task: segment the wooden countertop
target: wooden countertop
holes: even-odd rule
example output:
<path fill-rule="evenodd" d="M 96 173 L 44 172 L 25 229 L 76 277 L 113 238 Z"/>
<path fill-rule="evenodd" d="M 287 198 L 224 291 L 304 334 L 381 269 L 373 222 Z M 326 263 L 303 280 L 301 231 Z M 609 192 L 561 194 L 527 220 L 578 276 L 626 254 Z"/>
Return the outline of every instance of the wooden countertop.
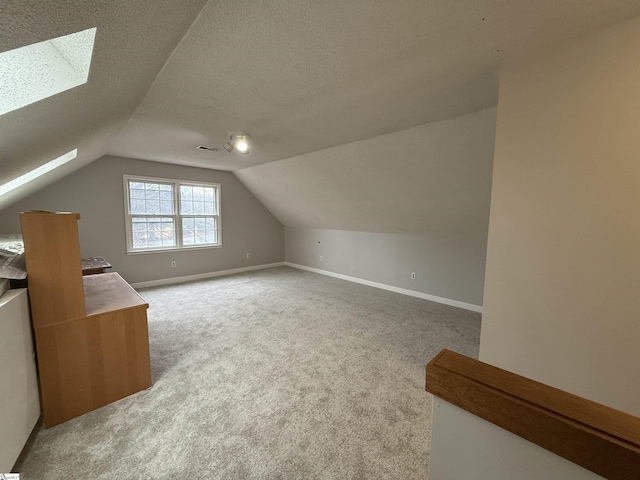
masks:
<path fill-rule="evenodd" d="M 97 275 L 83 276 L 86 311 L 86 315 L 89 316 L 136 307 L 143 306 L 148 307 L 148 303 L 116 272 Z"/>
<path fill-rule="evenodd" d="M 99 256 L 97 257 L 87 257 L 81 259 L 82 270 L 102 269 L 107 268 L 111 268 L 112 266 L 103 256 Z"/>

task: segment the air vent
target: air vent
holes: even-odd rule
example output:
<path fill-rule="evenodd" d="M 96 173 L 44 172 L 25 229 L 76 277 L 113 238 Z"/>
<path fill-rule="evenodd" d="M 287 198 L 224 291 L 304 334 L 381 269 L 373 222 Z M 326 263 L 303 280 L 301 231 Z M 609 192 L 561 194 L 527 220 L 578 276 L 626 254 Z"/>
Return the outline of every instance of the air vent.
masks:
<path fill-rule="evenodd" d="M 217 152 L 218 150 L 218 149 L 211 147 L 204 146 L 200 145 L 199 144 L 196 148 L 196 149 L 212 151 L 213 152 Z"/>

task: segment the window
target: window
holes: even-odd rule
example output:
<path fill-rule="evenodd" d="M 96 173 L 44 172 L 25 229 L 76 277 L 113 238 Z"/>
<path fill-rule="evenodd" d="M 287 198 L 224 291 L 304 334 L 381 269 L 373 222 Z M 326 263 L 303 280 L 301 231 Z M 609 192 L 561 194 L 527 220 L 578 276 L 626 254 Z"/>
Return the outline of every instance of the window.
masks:
<path fill-rule="evenodd" d="M 0 115 L 4 114 L 86 83 L 88 79 L 96 31 L 95 27 L 89 29 L 0 53 L 0 107 Z"/>
<path fill-rule="evenodd" d="M 134 177 L 124 175 L 125 204 L 127 223 L 127 253 L 168 250 L 173 249 L 221 246 L 220 211 L 220 185 L 164 179 Z"/>
<path fill-rule="evenodd" d="M 28 183 L 33 181 L 49 172 L 74 159 L 77 157 L 77 149 L 75 149 L 57 158 L 6 183 L 0 186 L 0 197 L 1 197 L 11 192 Z"/>

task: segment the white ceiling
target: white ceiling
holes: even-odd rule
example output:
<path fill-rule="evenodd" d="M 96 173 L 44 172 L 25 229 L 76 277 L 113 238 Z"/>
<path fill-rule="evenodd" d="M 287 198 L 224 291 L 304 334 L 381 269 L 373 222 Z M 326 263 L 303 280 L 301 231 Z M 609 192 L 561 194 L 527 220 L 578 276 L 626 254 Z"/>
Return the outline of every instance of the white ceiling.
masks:
<path fill-rule="evenodd" d="M 495 106 L 497 102 L 497 70 L 500 60 L 640 13 L 638 0 L 435 0 L 363 1 L 235 0 L 209 1 L 167 63 L 129 122 L 110 146 L 110 154 L 226 170 L 235 170 L 316 151 Z M 248 156 L 231 155 L 221 148 L 229 131 L 243 131 L 253 136 L 253 153 Z M 199 143 L 220 149 L 217 153 L 194 150 Z"/>
<path fill-rule="evenodd" d="M 93 60 L 88 83 L 0 117 L 0 185 L 78 147 L 78 158 L 16 195 L 22 196 L 102 156 L 106 152 L 124 156 L 228 170 L 235 170 L 332 147 L 491 107 L 497 103 L 497 67 L 503 59 L 639 15 L 640 2 L 633 0 L 406 0 L 390 1 L 336 0 L 317 2 L 293 0 L 180 0 L 3 0 L 0 10 L 0 52 L 97 26 Z M 230 131 L 245 131 L 254 137 L 253 153 L 248 156 L 194 150 L 198 143 L 220 148 Z M 19 198 L 0 199 L 1 207 Z"/>
<path fill-rule="evenodd" d="M 0 209 L 39 188 L 104 155 L 113 138 L 126 123 L 148 90 L 160 70 L 207 0 L 182 0 L 178 2 L 163 0 L 0 0 L 0 52 L 6 51 L 95 27 L 97 28 L 88 83 L 0 116 L 0 185 L 7 182 L 77 148 L 79 157 L 61 168 L 7 196 L 0 197 Z"/>
<path fill-rule="evenodd" d="M 496 107 L 478 112 L 316 152 L 240 170 L 234 173 L 239 179 L 284 226 L 291 227 L 394 233 L 428 233 L 444 236 L 462 236 L 486 242 L 488 228 L 496 122 Z"/>

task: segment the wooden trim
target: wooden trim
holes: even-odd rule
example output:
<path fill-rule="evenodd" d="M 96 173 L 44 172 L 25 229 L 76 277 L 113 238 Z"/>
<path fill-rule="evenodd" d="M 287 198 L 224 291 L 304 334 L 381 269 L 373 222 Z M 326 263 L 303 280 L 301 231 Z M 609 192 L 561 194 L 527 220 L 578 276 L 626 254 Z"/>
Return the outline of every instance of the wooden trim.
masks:
<path fill-rule="evenodd" d="M 436 396 L 550 451 L 599 475 L 612 480 L 637 480 L 640 469 L 640 418 L 619 411 L 445 349 L 433 358 L 426 368 L 426 390 Z"/>

